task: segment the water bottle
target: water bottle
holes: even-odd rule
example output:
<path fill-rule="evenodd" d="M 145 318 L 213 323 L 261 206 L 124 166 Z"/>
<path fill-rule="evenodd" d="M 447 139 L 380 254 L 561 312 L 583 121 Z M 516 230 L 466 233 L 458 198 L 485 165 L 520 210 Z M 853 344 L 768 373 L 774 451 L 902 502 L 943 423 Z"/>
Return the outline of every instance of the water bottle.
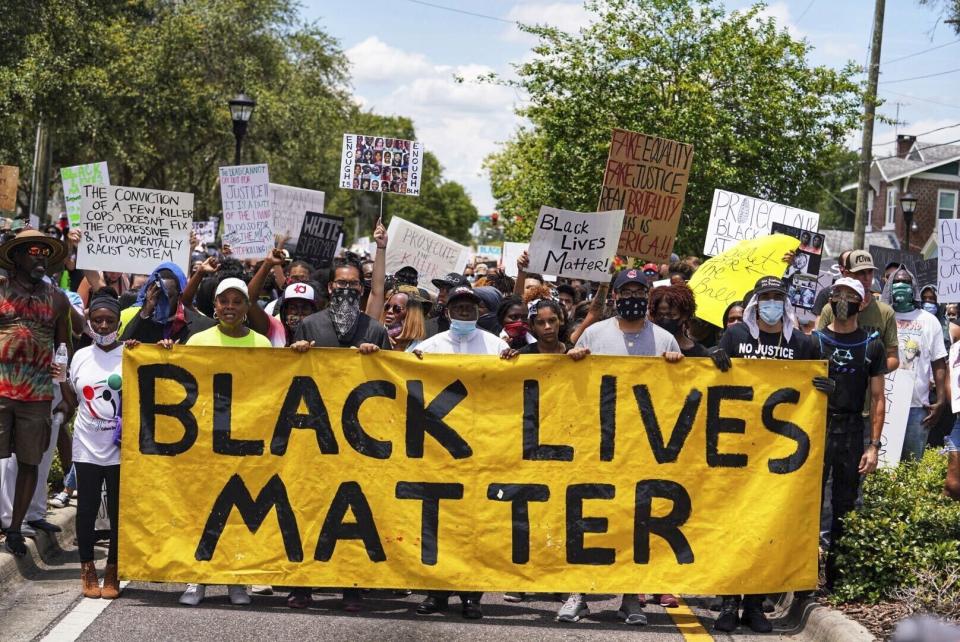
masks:
<path fill-rule="evenodd" d="M 54 363 L 60 366 L 58 375 L 54 379 L 55 382 L 61 383 L 66 381 L 68 361 L 69 361 L 67 348 L 65 343 L 61 343 L 55 352 Z"/>

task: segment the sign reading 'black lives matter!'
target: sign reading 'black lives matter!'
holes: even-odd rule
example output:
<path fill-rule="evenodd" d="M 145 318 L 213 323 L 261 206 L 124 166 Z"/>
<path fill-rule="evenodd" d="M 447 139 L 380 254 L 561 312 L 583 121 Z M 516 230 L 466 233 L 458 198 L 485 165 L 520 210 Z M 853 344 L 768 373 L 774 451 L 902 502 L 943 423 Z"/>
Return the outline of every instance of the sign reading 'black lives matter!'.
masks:
<path fill-rule="evenodd" d="M 158 190 L 104 185 L 84 185 L 81 192 L 80 229 L 82 236 L 77 252 L 77 268 L 82 269 L 140 274 L 150 274 L 160 262 L 174 262 L 187 272 L 190 251 L 189 238 L 193 223 L 193 194 Z"/>
<path fill-rule="evenodd" d="M 593 213 L 583 213 L 542 206 L 529 246 L 529 263 L 531 272 L 601 282 L 609 280 L 612 261 L 616 253 L 624 216 L 624 210 Z"/>

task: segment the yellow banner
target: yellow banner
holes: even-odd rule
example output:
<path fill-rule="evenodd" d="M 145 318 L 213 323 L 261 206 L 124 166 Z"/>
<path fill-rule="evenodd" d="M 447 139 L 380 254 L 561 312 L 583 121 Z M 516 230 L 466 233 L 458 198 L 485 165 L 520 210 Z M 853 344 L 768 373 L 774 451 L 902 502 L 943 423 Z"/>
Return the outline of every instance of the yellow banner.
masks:
<path fill-rule="evenodd" d="M 509 363 L 494 357 L 391 353 L 362 355 L 352 350 L 323 349 L 302 356 L 287 350 L 141 346 L 125 352 L 119 561 L 121 577 L 149 581 L 503 591 L 582 592 L 762 593 L 815 588 L 826 398 L 809 384 L 813 376 L 826 374 L 825 362 L 737 360 L 729 373 L 719 373 L 707 359 L 687 359 L 673 366 L 655 358 L 589 356 L 579 363 L 556 355 L 524 355 Z"/>

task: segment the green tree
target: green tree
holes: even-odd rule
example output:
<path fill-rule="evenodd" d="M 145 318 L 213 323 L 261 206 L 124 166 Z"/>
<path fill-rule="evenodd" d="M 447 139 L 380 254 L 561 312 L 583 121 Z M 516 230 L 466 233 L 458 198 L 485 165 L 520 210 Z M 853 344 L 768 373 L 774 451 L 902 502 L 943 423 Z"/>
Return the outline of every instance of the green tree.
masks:
<path fill-rule="evenodd" d="M 542 25 L 522 28 L 540 39 L 533 59 L 517 67 L 516 81 L 500 80 L 525 91 L 530 101 L 519 113 L 530 123 L 487 160 L 494 195 L 512 238 L 525 239 L 541 204 L 585 211 L 596 209 L 612 128 L 619 127 L 694 144 L 694 160 L 676 247 L 678 253 L 700 253 L 714 188 L 718 187 L 809 208 L 820 199 L 819 177 L 829 168 L 846 132 L 857 124 L 860 97 L 852 63 L 839 71 L 809 65 L 807 58 L 811 45 L 794 39 L 773 21 L 759 18 L 760 5 L 728 14 L 713 0 L 587 0 L 595 22 L 575 35 Z"/>

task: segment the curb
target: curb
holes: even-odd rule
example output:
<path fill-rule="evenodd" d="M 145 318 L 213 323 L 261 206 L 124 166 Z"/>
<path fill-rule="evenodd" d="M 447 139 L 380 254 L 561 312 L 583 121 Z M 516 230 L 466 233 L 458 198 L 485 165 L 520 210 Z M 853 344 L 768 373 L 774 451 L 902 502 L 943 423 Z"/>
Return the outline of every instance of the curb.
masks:
<path fill-rule="evenodd" d="M 794 624 L 792 633 L 800 639 L 807 639 L 819 642 L 873 642 L 877 639 L 862 625 L 849 618 L 839 611 L 826 606 L 811 599 L 807 598 L 793 601 L 784 620 Z"/>
<path fill-rule="evenodd" d="M 75 528 L 76 500 L 74 499 L 69 507 L 61 509 L 50 509 L 46 517 L 52 523 L 62 528 L 62 532 L 51 534 L 40 532 L 33 538 L 26 537 L 27 555 L 22 558 L 17 558 L 7 551 L 4 547 L 0 547 L 0 591 L 6 592 L 13 589 L 12 585 L 25 579 L 29 579 L 42 572 L 41 563 L 59 555 L 67 548 L 73 548 L 73 541 L 75 537 Z"/>

